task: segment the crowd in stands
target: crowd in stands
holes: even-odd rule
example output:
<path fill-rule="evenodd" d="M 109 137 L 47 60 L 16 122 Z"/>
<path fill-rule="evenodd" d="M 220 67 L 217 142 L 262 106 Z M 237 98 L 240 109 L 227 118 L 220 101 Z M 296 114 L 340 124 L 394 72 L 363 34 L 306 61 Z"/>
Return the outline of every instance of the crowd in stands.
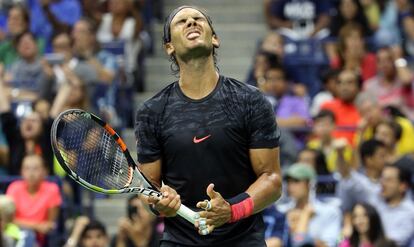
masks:
<path fill-rule="evenodd" d="M 0 194 L 0 246 L 107 246 L 112 240 L 104 228 L 82 204 L 82 190 L 67 177 L 54 158 L 50 142 L 50 131 L 53 120 L 65 109 L 78 108 L 97 113 L 119 130 L 132 126 L 133 93 L 144 91 L 144 60 L 153 50 L 151 26 L 152 19 L 161 17 L 161 12 L 158 8 L 162 1 L 126 0 L 12 0 L 0 2 Z M 113 242 L 113 246 L 147 246 L 157 242 L 154 216 L 144 210 L 139 198 L 133 197 L 129 202 L 129 217 L 120 220 L 119 232 Z M 85 214 L 71 224 L 73 218 Z"/>
<path fill-rule="evenodd" d="M 260 37 L 250 71 L 246 71 L 246 82 L 260 89 L 273 106 L 276 120 L 281 130 L 281 162 L 285 184 L 282 198 L 263 212 L 268 246 L 339 246 L 343 247 L 414 246 L 414 200 L 413 196 L 414 146 L 414 2 L 410 0 L 263 0 L 264 15 L 268 31 L 264 37 Z M 131 126 L 134 107 L 130 102 L 133 93 L 145 90 L 145 59 L 161 41 L 152 41 L 151 21 L 162 16 L 161 0 L 9 0 L 0 7 L 0 246 L 58 246 L 107 247 L 158 246 L 163 221 L 147 211 L 139 197 L 131 197 L 127 203 L 127 215 L 120 219 L 116 236 L 111 236 L 104 225 L 83 207 L 80 187 L 66 177 L 54 158 L 50 143 L 50 130 L 53 119 L 66 109 L 79 108 L 97 113 L 119 130 Z"/>
<path fill-rule="evenodd" d="M 264 13 L 269 32 L 259 40 L 252 67 L 246 80 L 250 84 L 260 88 L 273 106 L 278 125 L 282 128 L 281 161 L 286 184 L 284 196 L 273 208 L 266 210 L 264 218 L 268 228 L 266 234 L 268 246 L 414 246 L 414 205 L 412 195 L 414 160 L 413 104 L 414 92 L 413 54 L 410 46 L 413 32 L 414 2 L 409 0 L 264 0 Z M 286 148 L 296 150 L 297 156 L 291 156 Z"/>

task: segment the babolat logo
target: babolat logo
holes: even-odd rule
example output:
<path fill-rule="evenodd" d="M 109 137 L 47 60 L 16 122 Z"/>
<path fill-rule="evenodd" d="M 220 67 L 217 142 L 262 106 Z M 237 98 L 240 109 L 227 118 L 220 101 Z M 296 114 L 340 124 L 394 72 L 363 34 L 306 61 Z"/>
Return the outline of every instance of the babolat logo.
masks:
<path fill-rule="evenodd" d="M 159 192 L 152 190 L 141 187 L 131 187 L 133 188 L 128 188 L 127 192 L 130 193 L 139 193 L 148 196 L 162 197 L 162 196 Z"/>

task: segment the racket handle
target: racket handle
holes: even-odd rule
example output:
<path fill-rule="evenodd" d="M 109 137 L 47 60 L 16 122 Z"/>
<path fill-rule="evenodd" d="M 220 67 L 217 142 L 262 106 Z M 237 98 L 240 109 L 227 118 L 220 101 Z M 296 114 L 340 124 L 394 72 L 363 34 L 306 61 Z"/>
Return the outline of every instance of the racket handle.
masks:
<path fill-rule="evenodd" d="M 185 219 L 193 224 L 194 224 L 196 220 L 200 218 L 199 214 L 196 212 L 192 210 L 186 206 L 182 204 L 181 205 L 179 209 L 178 208 L 177 214 L 184 218 Z"/>

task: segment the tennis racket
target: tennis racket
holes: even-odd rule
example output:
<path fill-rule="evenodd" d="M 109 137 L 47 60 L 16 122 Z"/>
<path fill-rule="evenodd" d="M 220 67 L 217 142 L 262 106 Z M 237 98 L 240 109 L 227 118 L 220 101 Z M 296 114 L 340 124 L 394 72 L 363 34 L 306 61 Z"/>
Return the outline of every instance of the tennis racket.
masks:
<path fill-rule="evenodd" d="M 138 167 L 132 158 L 125 143 L 115 131 L 106 123 L 98 117 L 90 113 L 77 109 L 70 109 L 61 113 L 53 122 L 51 133 L 51 142 L 54 153 L 59 163 L 69 176 L 85 188 L 96 192 L 108 194 L 135 193 L 162 198 L 162 194 L 149 181 L 139 170 Z M 188 221 L 194 224 L 199 217 L 197 213 L 182 204 L 176 213 Z M 138 184 L 138 186 L 132 186 L 132 184 Z"/>

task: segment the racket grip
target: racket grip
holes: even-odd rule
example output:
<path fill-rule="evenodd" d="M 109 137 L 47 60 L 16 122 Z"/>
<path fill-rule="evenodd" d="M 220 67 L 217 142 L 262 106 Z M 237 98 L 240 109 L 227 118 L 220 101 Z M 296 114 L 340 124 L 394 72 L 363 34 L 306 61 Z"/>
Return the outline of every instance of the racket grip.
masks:
<path fill-rule="evenodd" d="M 185 219 L 193 224 L 194 224 L 196 220 L 200 218 L 199 214 L 196 212 L 192 210 L 186 206 L 182 204 L 181 205 L 179 209 L 178 208 L 177 214 L 184 218 Z"/>

